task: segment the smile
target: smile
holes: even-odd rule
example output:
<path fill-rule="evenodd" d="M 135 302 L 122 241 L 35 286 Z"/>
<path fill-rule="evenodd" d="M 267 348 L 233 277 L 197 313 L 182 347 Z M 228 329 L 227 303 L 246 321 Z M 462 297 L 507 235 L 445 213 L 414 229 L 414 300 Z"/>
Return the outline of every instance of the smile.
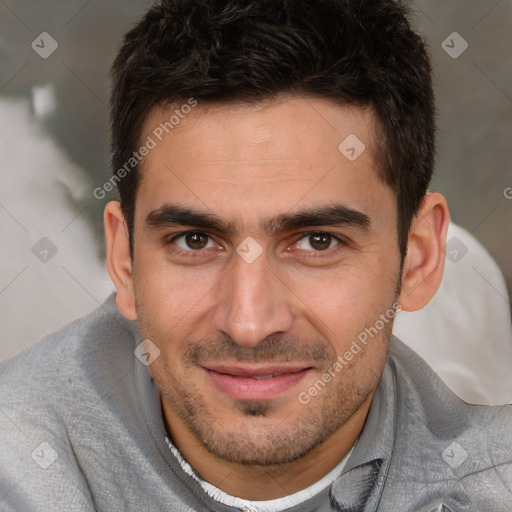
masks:
<path fill-rule="evenodd" d="M 236 400 L 257 401 L 274 399 L 295 386 L 306 377 L 312 369 L 311 367 L 293 367 L 289 366 L 273 367 L 250 367 L 215 365 L 203 367 L 213 385 L 224 394 Z"/>

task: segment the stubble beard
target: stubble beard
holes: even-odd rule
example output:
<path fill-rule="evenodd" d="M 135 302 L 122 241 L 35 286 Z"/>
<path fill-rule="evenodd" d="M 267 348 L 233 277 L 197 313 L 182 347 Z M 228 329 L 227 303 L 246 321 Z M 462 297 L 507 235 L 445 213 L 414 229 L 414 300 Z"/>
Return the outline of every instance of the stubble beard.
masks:
<path fill-rule="evenodd" d="M 162 358 L 153 363 L 151 370 L 162 397 L 204 448 L 218 459 L 243 466 L 278 466 L 292 462 L 305 456 L 341 427 L 361 406 L 368 396 L 376 390 L 384 364 L 392 328 L 392 321 L 371 341 L 372 345 L 386 345 L 367 347 L 357 356 L 368 357 L 372 364 L 363 369 L 358 366 L 359 357 L 335 375 L 329 383 L 307 404 L 301 405 L 294 394 L 291 412 L 287 416 L 278 410 L 272 401 L 233 401 L 239 417 L 234 426 L 224 423 L 220 415 L 215 415 L 215 405 L 208 405 L 200 391 L 192 382 L 188 383 L 185 377 L 178 379 L 174 372 Z M 289 339 L 283 340 L 274 337 L 254 348 L 240 347 L 231 340 L 227 343 L 216 340 L 210 344 L 190 343 L 184 350 L 181 362 L 184 369 L 197 363 L 198 354 L 218 355 L 220 361 L 223 355 L 233 356 L 235 351 L 239 360 L 273 360 L 282 361 L 284 352 L 289 360 L 299 360 L 297 347 L 303 347 L 309 356 L 324 361 L 325 372 L 335 362 L 336 354 L 328 351 L 325 343 L 315 342 L 307 343 Z M 185 369 L 183 376 L 189 374 Z"/>

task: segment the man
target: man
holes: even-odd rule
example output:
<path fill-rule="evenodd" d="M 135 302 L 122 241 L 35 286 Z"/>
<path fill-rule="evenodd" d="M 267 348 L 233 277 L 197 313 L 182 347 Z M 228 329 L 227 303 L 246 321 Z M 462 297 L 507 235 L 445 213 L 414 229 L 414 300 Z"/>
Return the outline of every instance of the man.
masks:
<path fill-rule="evenodd" d="M 434 164 L 434 112 L 429 62 L 422 41 L 410 30 L 404 7 L 391 0 L 338 1 L 324 0 L 220 1 L 168 0 L 154 6 L 127 36 L 113 67 L 112 124 L 113 178 L 120 191 L 120 203 L 110 202 L 105 211 L 107 266 L 118 293 L 100 309 L 39 343 L 26 353 L 2 366 L 0 418 L 7 437 L 0 455 L 2 505 L 4 510 L 197 511 L 510 511 L 512 474 L 509 407 L 472 407 L 457 399 L 416 354 L 390 335 L 396 310 L 418 310 L 428 303 L 441 282 L 449 214 L 444 197 L 427 191 Z"/>

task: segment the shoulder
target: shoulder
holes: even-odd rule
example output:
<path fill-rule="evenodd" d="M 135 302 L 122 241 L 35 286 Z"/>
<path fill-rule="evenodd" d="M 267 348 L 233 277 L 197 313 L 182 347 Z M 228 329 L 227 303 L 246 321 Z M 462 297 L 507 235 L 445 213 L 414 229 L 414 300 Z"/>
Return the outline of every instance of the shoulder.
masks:
<path fill-rule="evenodd" d="M 493 503 L 493 510 L 510 510 L 512 503 L 512 406 L 481 406 L 468 404 L 460 399 L 446 386 L 432 369 L 414 352 L 398 340 L 393 338 L 389 359 L 395 382 L 396 410 L 396 429 L 392 468 L 389 476 L 396 481 L 401 481 L 406 473 L 414 478 L 418 487 L 417 491 L 432 493 L 469 500 L 480 509 L 486 509 Z M 505 508 L 497 507 L 501 503 L 506 504 Z"/>
<path fill-rule="evenodd" d="M 107 302 L 93 312 L 41 340 L 20 355 L 0 364 L 0 430 L 2 434 L 0 457 L 0 497 L 7 510 L 48 510 L 65 510 L 58 504 L 66 502 L 67 510 L 85 510 L 91 502 L 88 484 L 76 459 L 77 432 L 86 437 L 90 424 L 84 420 L 95 406 L 100 418 L 111 408 L 106 397 L 110 398 L 124 374 L 128 380 L 134 363 L 135 326 L 120 315 L 111 297 Z"/>
<path fill-rule="evenodd" d="M 61 393 L 65 390 L 65 382 L 91 374 L 101 370 L 101 361 L 110 354 L 134 350 L 126 344 L 133 340 L 135 329 L 134 323 L 123 318 L 116 309 L 114 296 L 111 296 L 105 303 L 88 315 L 73 322 L 60 330 L 45 337 L 17 356 L 0 364 L 0 403 L 4 402 L 5 397 L 23 396 L 27 391 L 31 394 L 30 398 L 33 402 L 44 396 L 48 401 L 51 389 Z"/>
<path fill-rule="evenodd" d="M 23 425 L 54 425 L 58 422 L 67 424 L 80 405 L 97 402 L 99 396 L 107 393 L 119 380 L 121 376 L 127 374 L 134 365 L 134 352 L 137 335 L 137 324 L 127 320 L 118 312 L 113 295 L 104 304 L 88 315 L 76 321 L 57 332 L 47 336 L 18 356 L 0 365 L 0 410 L 11 411 L 12 419 Z"/>

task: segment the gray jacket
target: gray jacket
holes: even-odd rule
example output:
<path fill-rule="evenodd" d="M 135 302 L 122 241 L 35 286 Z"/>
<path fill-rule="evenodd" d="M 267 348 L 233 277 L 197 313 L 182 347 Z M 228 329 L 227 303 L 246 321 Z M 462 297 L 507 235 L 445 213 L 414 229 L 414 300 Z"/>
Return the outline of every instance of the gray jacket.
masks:
<path fill-rule="evenodd" d="M 184 472 L 165 442 L 165 431 L 160 411 L 158 393 L 147 368 L 134 355 L 134 349 L 141 342 L 137 323 L 126 320 L 119 314 L 112 296 L 101 308 L 44 339 L 24 353 L 0 366 L 0 512 L 73 511 L 129 512 L 158 511 L 186 512 L 197 511 L 233 512 L 238 509 L 219 504 L 206 495 L 198 483 Z M 510 406 L 490 407 L 467 405 L 452 394 L 425 362 L 394 337 L 386 367 L 362 433 L 340 477 L 325 491 L 286 512 L 334 511 L 445 512 L 512 512 L 512 410 Z"/>

